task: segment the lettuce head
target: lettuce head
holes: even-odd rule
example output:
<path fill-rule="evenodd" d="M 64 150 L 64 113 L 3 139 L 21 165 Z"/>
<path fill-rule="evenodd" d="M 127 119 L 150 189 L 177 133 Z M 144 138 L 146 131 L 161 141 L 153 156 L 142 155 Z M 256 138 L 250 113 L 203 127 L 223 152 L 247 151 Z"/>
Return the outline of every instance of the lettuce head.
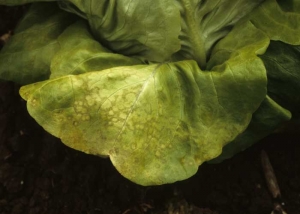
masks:
<path fill-rule="evenodd" d="M 300 118 L 300 0 L 294 0 L 142 0 L 67 0 L 0 0 L 1 5 L 16 5 L 33 3 L 15 31 L 14 35 L 0 52 L 0 78 L 21 84 L 20 95 L 26 100 L 29 113 L 46 131 L 59 138 L 68 146 L 86 153 L 110 158 L 113 164 L 122 175 L 134 182 L 143 185 L 158 185 L 186 179 L 196 173 L 199 166 L 205 162 L 217 163 L 247 148 L 275 130 L 285 121 Z"/>

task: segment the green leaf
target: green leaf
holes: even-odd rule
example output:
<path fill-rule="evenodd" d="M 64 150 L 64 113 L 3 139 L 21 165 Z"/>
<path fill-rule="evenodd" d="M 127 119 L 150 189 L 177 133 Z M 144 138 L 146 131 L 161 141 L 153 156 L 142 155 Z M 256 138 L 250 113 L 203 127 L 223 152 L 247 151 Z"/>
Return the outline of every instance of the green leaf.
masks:
<path fill-rule="evenodd" d="M 59 46 L 60 44 L 60 49 L 54 56 L 51 62 L 51 78 L 54 78 L 71 74 L 79 74 L 88 72 L 93 71 L 97 71 L 119 66 L 142 64 L 141 61 L 132 57 L 127 57 L 119 54 L 113 53 L 109 50 L 105 48 L 98 42 L 93 38 L 89 31 L 88 24 L 84 20 L 80 20 L 69 27 L 57 38 Z"/>
<path fill-rule="evenodd" d="M 287 12 L 280 7 L 276 0 L 267 0 L 262 4 L 254 11 L 249 15 L 251 15 L 250 19 L 253 24 L 267 34 L 271 40 L 281 41 L 288 44 L 295 45 L 300 45 L 300 7 L 299 1 L 293 1 L 294 5 L 288 10 L 292 10 L 292 12 Z M 291 4 L 288 5 L 291 6 Z"/>
<path fill-rule="evenodd" d="M 300 46 L 294 46 L 286 44 L 282 42 L 277 42 L 273 41 L 267 49 L 266 53 L 260 56 L 264 63 L 267 70 L 268 82 L 268 92 L 269 96 L 282 106 L 292 112 L 293 116 L 299 118 L 300 116 L 300 64 Z"/>
<path fill-rule="evenodd" d="M 60 49 L 56 39 L 64 30 L 67 26 L 74 22 L 75 18 L 73 15 L 62 11 L 58 8 L 56 4 L 50 3 L 37 3 L 32 5 L 29 11 L 25 16 L 15 31 L 15 35 L 9 40 L 0 53 L 0 79 L 10 80 L 22 84 L 26 84 L 42 80 L 48 79 L 50 74 L 50 63 L 54 54 Z"/>
<path fill-rule="evenodd" d="M 99 1 L 87 0 L 71 0 L 68 2 L 64 1 L 60 1 L 60 7 L 86 18 L 89 22 L 94 36 L 104 45 L 113 51 L 128 56 L 137 56 L 150 61 L 162 62 L 169 59 L 172 54 L 180 49 L 180 43 L 178 37 L 180 30 L 180 14 L 173 0 L 141 0 L 120 0 L 116 1 L 108 0 Z"/>
<path fill-rule="evenodd" d="M 219 163 L 250 147 L 252 145 L 268 135 L 278 128 L 286 121 L 290 120 L 292 116 L 290 112 L 282 107 L 268 96 L 264 100 L 261 105 L 258 109 L 253 115 L 252 119 L 249 125 L 245 131 L 241 134 L 232 142 L 228 144 L 224 147 L 221 155 L 214 159 L 208 162 L 211 163 Z"/>
<path fill-rule="evenodd" d="M 130 180 L 143 185 L 155 185 L 174 182 L 185 179 L 195 174 L 200 164 L 219 155 L 223 146 L 230 142 L 246 128 L 250 121 L 252 113 L 258 108 L 266 93 L 266 76 L 263 64 L 255 54 L 246 51 L 242 54 L 237 54 L 211 72 L 201 71 L 195 61 L 186 61 L 156 65 L 140 65 L 114 68 L 96 72 L 91 72 L 75 76 L 67 76 L 22 87 L 20 93 L 23 98 L 27 100 L 28 110 L 32 117 L 50 133 L 62 139 L 65 144 L 75 149 L 92 154 L 109 156 L 118 171 Z"/>
<path fill-rule="evenodd" d="M 233 26 L 242 18 L 249 13 L 264 0 L 234 0 L 209 1 L 195 0 L 178 0 L 177 5 L 180 10 L 181 16 L 181 30 L 179 38 L 181 42 L 181 50 L 173 56 L 173 60 L 177 61 L 178 60 L 191 59 L 196 60 L 201 68 L 205 68 L 207 62 L 210 57 L 210 53 L 215 44 L 229 33 Z"/>

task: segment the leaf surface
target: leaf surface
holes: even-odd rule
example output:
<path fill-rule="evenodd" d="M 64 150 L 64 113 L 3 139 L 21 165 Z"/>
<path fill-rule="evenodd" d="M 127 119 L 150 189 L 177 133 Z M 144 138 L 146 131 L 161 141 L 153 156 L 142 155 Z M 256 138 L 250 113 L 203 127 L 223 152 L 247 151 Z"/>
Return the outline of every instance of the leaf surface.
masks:
<path fill-rule="evenodd" d="M 92 154 L 109 156 L 118 171 L 130 180 L 143 185 L 156 185 L 166 183 L 170 183 L 188 178 L 196 172 L 200 164 L 219 155 L 223 146 L 232 140 L 246 128 L 251 119 L 251 115 L 258 107 L 265 95 L 265 87 L 266 81 L 264 67 L 260 59 L 250 53 L 246 55 L 233 57 L 221 66 L 210 72 L 200 70 L 194 61 L 186 61 L 156 65 L 140 65 L 124 67 L 118 67 L 97 72 L 91 72 L 75 76 L 66 76 L 22 87 L 20 92 L 23 98 L 28 101 L 27 105 L 29 113 L 50 133 L 62 139 L 65 144 L 78 150 Z M 237 63 L 237 57 L 248 57 L 243 63 Z"/>

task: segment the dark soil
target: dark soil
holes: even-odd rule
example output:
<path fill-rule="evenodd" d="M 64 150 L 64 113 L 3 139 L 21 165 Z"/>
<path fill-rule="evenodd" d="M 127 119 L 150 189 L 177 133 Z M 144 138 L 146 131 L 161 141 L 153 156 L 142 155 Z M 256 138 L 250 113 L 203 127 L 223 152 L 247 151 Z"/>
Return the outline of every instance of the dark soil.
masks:
<path fill-rule="evenodd" d="M 19 87 L 9 82 L 0 83 L 0 214 L 109 214 L 149 213 L 160 214 L 265 214 L 270 214 L 273 209 L 273 200 L 267 188 L 260 161 L 260 153 L 262 149 L 268 153 L 280 186 L 284 208 L 288 214 L 300 214 L 300 134 L 294 131 L 274 134 L 266 138 L 251 148 L 220 164 L 215 165 L 203 164 L 196 175 L 187 180 L 173 184 L 153 187 L 143 187 L 135 184 L 122 177 L 114 168 L 108 159 L 87 155 L 64 146 L 59 140 L 45 132 L 28 114 L 26 108 L 26 102 L 22 100 L 18 94 Z M 9 7 L 0 6 L 0 36 L 14 29 L 16 23 L 26 8 L 22 7 Z"/>

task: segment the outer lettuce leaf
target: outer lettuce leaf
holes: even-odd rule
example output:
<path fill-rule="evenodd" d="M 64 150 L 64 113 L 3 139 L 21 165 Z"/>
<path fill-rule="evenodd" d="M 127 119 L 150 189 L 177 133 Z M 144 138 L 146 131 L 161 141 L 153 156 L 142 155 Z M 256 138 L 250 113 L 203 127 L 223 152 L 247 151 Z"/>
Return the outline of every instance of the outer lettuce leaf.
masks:
<path fill-rule="evenodd" d="M 224 147 L 221 155 L 214 159 L 208 162 L 211 163 L 219 163 L 226 159 L 230 158 L 236 154 L 248 148 L 263 138 L 270 134 L 280 126 L 284 122 L 290 120 L 292 116 L 290 112 L 279 105 L 267 95 L 266 98 L 258 109 L 253 115 L 252 119 L 249 125 L 246 130 L 241 134 L 232 142 L 228 144 Z"/>
<path fill-rule="evenodd" d="M 268 80 L 268 93 L 270 97 L 271 97 L 282 106 L 292 112 L 294 118 L 300 118 L 300 46 L 293 46 L 280 42 L 271 42 L 271 43 L 266 53 L 260 56 L 264 63 L 267 70 Z"/>
<path fill-rule="evenodd" d="M 262 4 L 254 11 L 250 15 L 250 19 L 253 24 L 267 34 L 271 40 L 278 40 L 288 44 L 295 45 L 300 45 L 300 10 L 299 1 L 294 0 L 290 1 L 290 5 L 294 5 L 292 12 L 287 12 L 282 9 L 276 0 L 267 0 Z"/>
<path fill-rule="evenodd" d="M 15 35 L 9 40 L 0 53 L 0 79 L 10 80 L 22 84 L 26 84 L 42 80 L 48 79 L 50 74 L 50 63 L 54 54 L 59 50 L 59 46 L 57 42 L 57 38 L 64 30 L 67 26 L 74 22 L 75 18 L 73 15 L 62 11 L 58 8 L 56 4 L 46 3 L 38 3 L 33 5 L 15 31 Z"/>
<path fill-rule="evenodd" d="M 93 38 L 89 31 L 89 28 L 87 24 L 84 20 L 80 20 L 69 27 L 58 37 L 58 42 L 60 46 L 60 50 L 56 53 L 51 62 L 51 77 L 49 78 L 54 78 L 71 74 L 79 74 L 91 71 L 96 71 L 119 66 L 142 64 L 141 61 L 132 57 L 127 57 L 123 55 L 119 54 L 113 53 L 109 50 L 105 48 L 98 42 Z"/>
<path fill-rule="evenodd" d="M 108 155 L 117 169 L 126 177 L 135 182 L 144 185 L 155 185 L 174 182 L 188 178 L 196 172 L 200 164 L 219 155 L 223 146 L 231 141 L 245 129 L 250 122 L 252 113 L 258 108 L 266 93 L 266 76 L 263 63 L 250 48 L 240 53 L 236 53 L 225 63 L 216 67 L 210 72 L 200 70 L 194 61 L 186 61 L 157 65 L 143 65 L 113 68 L 99 72 L 91 72 L 75 76 L 67 76 L 22 87 L 20 92 L 22 97 L 28 101 L 27 105 L 29 113 L 50 133 L 62 139 L 65 144 L 73 148 L 89 153 L 99 155 Z"/>
<path fill-rule="evenodd" d="M 180 33 L 181 47 L 180 51 L 173 56 L 174 61 L 178 60 L 191 59 L 196 60 L 200 67 L 205 68 L 210 55 L 211 50 L 218 41 L 229 33 L 232 27 L 242 18 L 249 13 L 264 0 L 225 0 L 213 1 L 191 0 L 176 0 L 179 9 L 181 13 L 181 27 L 182 29 Z"/>

